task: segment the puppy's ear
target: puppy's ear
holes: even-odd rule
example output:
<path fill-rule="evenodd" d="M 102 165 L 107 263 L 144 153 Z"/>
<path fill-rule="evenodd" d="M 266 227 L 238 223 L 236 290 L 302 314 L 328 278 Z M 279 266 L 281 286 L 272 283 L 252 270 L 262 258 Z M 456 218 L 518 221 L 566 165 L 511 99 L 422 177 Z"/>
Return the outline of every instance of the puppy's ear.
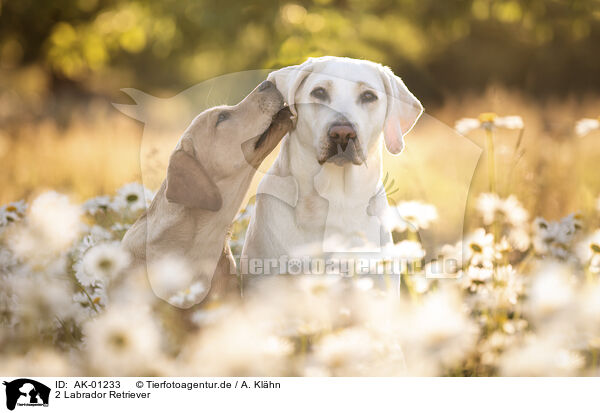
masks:
<path fill-rule="evenodd" d="M 380 66 L 380 69 L 388 100 L 387 113 L 384 128 L 384 137 L 387 150 L 393 154 L 399 154 L 403 149 L 404 145 L 404 141 L 403 137 L 410 131 L 423 112 L 423 107 L 419 100 L 410 92 L 402 80 L 397 76 L 387 67 Z"/>
<path fill-rule="evenodd" d="M 295 126 L 297 114 L 295 107 L 295 95 L 300 86 L 312 71 L 314 63 L 314 59 L 310 58 L 307 61 L 299 65 L 291 66 L 286 67 L 270 73 L 266 79 L 275 84 L 276 87 L 282 95 L 285 101 L 288 105 L 292 114 L 291 118 Z"/>
<path fill-rule="evenodd" d="M 219 189 L 208 175 L 205 169 L 194 155 L 192 145 L 184 138 L 181 145 L 171 154 L 167 171 L 166 188 L 165 194 L 168 201 L 180 204 L 190 208 L 199 208 L 217 212 L 222 206 L 222 199 Z"/>

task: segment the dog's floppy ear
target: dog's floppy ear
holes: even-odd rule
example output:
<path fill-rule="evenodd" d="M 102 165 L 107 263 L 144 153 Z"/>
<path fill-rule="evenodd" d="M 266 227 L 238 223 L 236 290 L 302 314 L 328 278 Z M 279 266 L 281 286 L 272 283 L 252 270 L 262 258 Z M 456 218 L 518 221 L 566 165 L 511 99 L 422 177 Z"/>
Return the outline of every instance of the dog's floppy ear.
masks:
<path fill-rule="evenodd" d="M 194 150 L 189 138 L 184 137 L 176 149 L 171 155 L 167 171 L 166 188 L 165 194 L 168 201 L 180 204 L 190 208 L 199 208 L 217 212 L 222 206 L 222 199 L 219 189 L 208 175 L 205 169 L 194 155 Z"/>
<path fill-rule="evenodd" d="M 294 125 L 295 126 L 297 115 L 295 107 L 295 98 L 296 92 L 302 83 L 308 76 L 313 71 L 314 59 L 310 58 L 307 61 L 299 65 L 290 66 L 271 72 L 266 79 L 273 83 L 282 95 L 285 101 L 288 105 L 292 114 L 291 118 Z"/>
<path fill-rule="evenodd" d="M 393 154 L 399 154 L 403 149 L 404 145 L 404 141 L 403 137 L 410 131 L 423 112 L 423 107 L 419 100 L 410 92 L 402 80 L 397 76 L 387 67 L 380 66 L 380 69 L 387 96 L 388 105 L 386 118 L 384 128 L 384 137 L 387 150 Z"/>

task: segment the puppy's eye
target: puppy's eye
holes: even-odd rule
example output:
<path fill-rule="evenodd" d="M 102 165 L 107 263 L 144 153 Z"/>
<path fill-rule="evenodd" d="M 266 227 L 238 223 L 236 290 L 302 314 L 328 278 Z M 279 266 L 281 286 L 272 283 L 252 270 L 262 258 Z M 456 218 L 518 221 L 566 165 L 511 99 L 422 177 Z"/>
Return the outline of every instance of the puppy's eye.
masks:
<path fill-rule="evenodd" d="M 228 112 L 220 112 L 218 116 L 217 121 L 215 126 L 217 126 L 222 122 L 230 118 L 230 113 Z"/>
<path fill-rule="evenodd" d="M 364 91 L 360 96 L 360 101 L 363 103 L 369 103 L 374 101 L 378 99 L 378 98 L 373 92 L 369 91 Z"/>
<path fill-rule="evenodd" d="M 320 100 L 327 100 L 329 97 L 327 92 L 324 88 L 320 87 L 317 87 L 311 91 L 311 96 L 312 96 Z"/>

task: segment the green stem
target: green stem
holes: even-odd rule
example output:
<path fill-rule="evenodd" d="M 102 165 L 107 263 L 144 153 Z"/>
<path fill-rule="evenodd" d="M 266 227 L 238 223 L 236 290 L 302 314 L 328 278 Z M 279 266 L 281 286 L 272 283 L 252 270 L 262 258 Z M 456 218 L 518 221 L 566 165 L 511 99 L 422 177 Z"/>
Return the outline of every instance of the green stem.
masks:
<path fill-rule="evenodd" d="M 93 300 L 86 290 L 82 285 L 78 283 L 78 286 L 88 299 L 93 310 L 97 313 L 99 313 L 99 312 Z"/>
<path fill-rule="evenodd" d="M 486 144 L 487 160 L 488 170 L 489 190 L 491 194 L 496 194 L 496 169 L 495 165 L 494 142 L 494 137 L 492 129 L 486 128 Z M 499 241 L 500 233 L 498 223 L 495 219 L 492 225 L 492 232 L 497 243 Z"/>
<path fill-rule="evenodd" d="M 495 159 L 494 152 L 493 131 L 490 129 L 486 129 L 486 137 L 487 159 L 488 169 L 489 189 L 491 193 L 496 193 L 496 182 Z"/>
<path fill-rule="evenodd" d="M 300 353 L 302 356 L 306 355 L 308 347 L 308 339 L 306 335 L 302 334 L 300 338 Z"/>

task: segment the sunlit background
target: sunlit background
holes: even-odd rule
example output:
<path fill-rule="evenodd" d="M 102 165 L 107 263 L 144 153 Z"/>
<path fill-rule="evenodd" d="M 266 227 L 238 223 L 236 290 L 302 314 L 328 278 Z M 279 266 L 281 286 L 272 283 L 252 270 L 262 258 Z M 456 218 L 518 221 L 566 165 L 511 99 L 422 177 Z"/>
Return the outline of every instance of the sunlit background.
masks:
<path fill-rule="evenodd" d="M 253 69 L 269 69 L 300 63 L 308 56 L 335 55 L 369 59 L 390 66 L 422 101 L 428 113 L 452 127 L 456 119 L 491 111 L 504 115 L 523 115 L 526 126 L 523 138 L 525 153 L 511 176 L 529 207 L 555 217 L 584 205 L 572 203 L 573 198 L 591 198 L 600 186 L 594 174 L 580 169 L 595 164 L 598 155 L 593 138 L 575 140 L 573 129 L 578 118 L 599 116 L 597 93 L 600 89 L 600 57 L 596 51 L 600 40 L 600 10 L 598 1 L 466 1 L 402 0 L 351 1 L 320 0 L 290 3 L 273 1 L 118 1 L 85 0 L 44 2 L 0 1 L 0 123 L 1 203 L 27 197 L 43 186 L 59 189 L 83 198 L 112 191 L 126 181 L 140 180 L 139 153 L 142 125 L 115 111 L 110 102 L 131 103 L 119 90 L 129 86 L 160 97 L 170 97 L 198 83 L 219 75 Z M 516 137 L 514 133 L 501 142 L 498 175 L 507 176 Z M 578 188 L 582 181 L 592 188 Z"/>

